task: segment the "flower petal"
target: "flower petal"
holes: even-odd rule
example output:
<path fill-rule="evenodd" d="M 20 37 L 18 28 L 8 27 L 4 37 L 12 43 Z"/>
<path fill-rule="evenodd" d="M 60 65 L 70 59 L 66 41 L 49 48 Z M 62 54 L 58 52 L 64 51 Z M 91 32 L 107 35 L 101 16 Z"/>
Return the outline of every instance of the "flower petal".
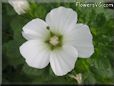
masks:
<path fill-rule="evenodd" d="M 57 7 L 59 8 L 56 8 L 52 10 L 48 13 L 46 17 L 46 21 L 50 27 L 51 31 L 54 32 L 59 32 L 60 33 L 65 31 L 63 30 L 66 30 L 69 26 L 69 25 L 73 24 L 77 22 L 77 13 L 71 9 L 69 8 L 61 7 Z"/>
<path fill-rule="evenodd" d="M 30 40 L 26 42 L 20 47 L 20 52 L 24 58 L 25 58 L 28 65 L 35 68 L 43 68 L 47 66 L 49 62 L 49 58 L 50 52 L 48 48 L 44 43 L 37 40 Z"/>
<path fill-rule="evenodd" d="M 34 19 L 26 24 L 23 28 L 23 34 L 22 32 L 23 37 L 26 37 L 24 38 L 28 40 L 33 39 L 40 39 L 44 40 L 48 38 L 46 37 L 49 37 L 49 31 L 46 29 L 48 25 L 42 20 L 37 18 L 35 19 Z"/>
<path fill-rule="evenodd" d="M 53 51 L 50 56 L 50 63 L 53 71 L 57 76 L 61 76 L 66 74 L 72 70 L 74 68 L 76 60 L 77 60 L 78 54 L 76 49 L 70 46 L 62 46 L 64 47 L 58 50 Z"/>
<path fill-rule="evenodd" d="M 78 51 L 79 58 L 80 57 L 86 58 L 91 56 L 94 52 L 94 47 L 92 41 L 92 35 L 90 31 L 88 26 L 83 24 L 76 24 L 76 25 L 71 27 L 71 28 L 67 30 L 65 35 L 64 38 L 65 36 L 64 40 L 63 44 L 64 43 L 74 46 Z"/>

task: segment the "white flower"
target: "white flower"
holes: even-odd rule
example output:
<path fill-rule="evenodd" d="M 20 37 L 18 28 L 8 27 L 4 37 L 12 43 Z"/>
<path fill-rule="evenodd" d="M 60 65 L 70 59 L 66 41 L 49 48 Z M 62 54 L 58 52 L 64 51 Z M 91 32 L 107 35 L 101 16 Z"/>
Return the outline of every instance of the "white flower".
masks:
<path fill-rule="evenodd" d="M 27 0 L 8 0 L 9 3 L 14 9 L 17 13 L 19 15 L 26 13 L 26 12 L 29 8 L 29 2 L 28 4 Z"/>
<path fill-rule="evenodd" d="M 51 67 L 53 71 L 56 75 L 61 76 L 66 74 L 71 71 L 75 67 L 75 63 L 78 57 L 85 58 L 89 57 L 93 54 L 94 50 L 94 48 L 92 42 L 92 36 L 88 26 L 83 24 L 76 24 L 77 20 L 77 13 L 71 9 L 70 8 L 60 7 L 54 9 L 46 15 L 46 22 L 38 18 L 34 19 L 28 23 L 23 27 L 23 31 L 22 33 L 25 39 L 29 40 L 23 44 L 20 48 L 20 52 L 24 58 L 25 58 L 28 65 L 35 68 L 39 68 L 40 69 L 46 67 L 50 62 Z"/>

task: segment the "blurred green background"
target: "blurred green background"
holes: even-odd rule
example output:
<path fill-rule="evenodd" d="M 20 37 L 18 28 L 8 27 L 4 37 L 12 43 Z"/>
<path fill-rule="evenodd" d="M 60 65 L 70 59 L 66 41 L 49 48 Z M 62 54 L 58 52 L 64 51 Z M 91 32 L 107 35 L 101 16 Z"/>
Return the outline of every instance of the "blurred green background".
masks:
<path fill-rule="evenodd" d="M 16 14 L 13 8 L 7 3 L 2 3 L 2 41 L 3 45 L 2 47 L 3 51 L 2 66 L 2 74 L 3 72 L 2 79 L 2 83 L 5 84 L 77 84 L 77 81 L 74 79 L 69 77 L 68 74 L 64 76 L 59 77 L 54 75 L 53 71 L 52 70 L 49 65 L 45 68 L 40 70 L 29 67 L 25 62 L 19 51 L 19 46 L 23 44 L 26 40 L 22 37 L 21 32 L 22 32 L 22 28 L 26 23 L 35 18 L 40 18 L 44 20 L 48 12 L 54 8 L 61 6 L 72 8 L 74 10 L 78 13 L 78 23 L 83 23 L 89 25 L 91 31 L 93 36 L 93 41 L 95 49 L 95 53 L 90 57 L 92 58 L 84 59 L 79 58 L 76 63 L 75 68 L 74 70 L 69 73 L 74 75 L 80 73 L 82 73 L 83 84 L 114 84 L 114 34 L 114 19 L 112 15 L 114 10 L 110 9 L 106 9 L 98 7 L 99 8 L 90 8 L 76 7 L 76 4 L 73 2 L 67 2 L 65 3 L 61 2 L 57 2 L 55 3 L 31 3 L 31 7 L 32 9 L 27 13 L 20 16 Z"/>

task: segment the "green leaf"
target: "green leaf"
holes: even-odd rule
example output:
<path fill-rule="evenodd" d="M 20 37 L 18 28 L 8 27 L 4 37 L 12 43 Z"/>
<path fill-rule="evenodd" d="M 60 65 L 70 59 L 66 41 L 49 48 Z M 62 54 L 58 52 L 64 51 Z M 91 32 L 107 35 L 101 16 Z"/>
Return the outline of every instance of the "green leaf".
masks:
<path fill-rule="evenodd" d="M 108 60 L 109 59 L 104 58 L 106 59 L 102 61 L 103 60 L 96 60 L 98 61 L 94 60 L 95 62 L 95 66 L 91 66 L 91 70 L 94 74 L 97 80 L 99 80 L 100 83 L 100 81 L 106 83 L 110 83 L 111 83 L 113 79 L 113 74 L 111 66 Z M 97 76 L 96 77 L 96 75 L 97 75 Z M 109 81 L 110 81 L 111 82 L 109 82 Z"/>
<path fill-rule="evenodd" d="M 96 80 L 93 73 L 90 71 L 86 72 L 83 74 L 83 82 L 86 84 L 96 84 L 97 81 Z"/>
<path fill-rule="evenodd" d="M 39 81 L 41 84 L 41 82 L 50 80 L 54 78 L 55 77 L 56 77 L 52 72 L 52 70 L 50 74 L 50 68 L 49 64 L 46 68 L 42 69 L 39 69 L 31 67 L 26 64 L 23 66 L 23 72 L 33 79 L 33 82 Z M 39 77 L 40 77 L 40 78 L 39 79 Z"/>
<path fill-rule="evenodd" d="M 8 62 L 10 62 L 10 64 L 16 67 L 17 65 L 22 64 L 23 64 L 24 59 L 23 58 L 20 53 L 19 48 L 19 47 L 18 43 L 12 40 L 13 41 L 9 41 L 9 42 L 4 44 L 4 51 L 7 57 Z"/>
<path fill-rule="evenodd" d="M 29 67 L 26 63 L 23 67 L 23 70 L 26 74 L 36 76 L 41 76 L 41 73 L 42 75 L 45 71 L 45 70 L 33 68 L 34 67 Z"/>
<path fill-rule="evenodd" d="M 14 35 L 13 36 L 14 40 L 21 44 L 23 43 L 25 39 L 22 37 L 22 29 L 25 24 L 31 20 L 29 19 L 28 19 L 23 16 L 16 16 L 15 19 L 12 20 L 10 24 L 12 31 L 13 29 Z"/>

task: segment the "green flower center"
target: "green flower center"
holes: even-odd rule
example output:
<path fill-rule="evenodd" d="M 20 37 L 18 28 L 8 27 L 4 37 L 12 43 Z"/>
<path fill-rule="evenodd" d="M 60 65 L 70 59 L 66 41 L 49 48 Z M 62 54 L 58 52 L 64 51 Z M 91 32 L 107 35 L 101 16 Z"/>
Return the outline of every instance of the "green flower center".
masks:
<path fill-rule="evenodd" d="M 59 48 L 63 47 L 62 46 L 63 35 L 62 37 L 62 35 L 52 32 L 51 32 L 49 27 L 46 28 L 50 31 L 50 37 L 45 41 L 47 45 L 48 43 L 49 48 L 52 50 Z"/>
<path fill-rule="evenodd" d="M 59 43 L 59 38 L 56 36 L 54 36 L 49 39 L 49 43 L 53 45 L 54 46 L 58 45 Z"/>

